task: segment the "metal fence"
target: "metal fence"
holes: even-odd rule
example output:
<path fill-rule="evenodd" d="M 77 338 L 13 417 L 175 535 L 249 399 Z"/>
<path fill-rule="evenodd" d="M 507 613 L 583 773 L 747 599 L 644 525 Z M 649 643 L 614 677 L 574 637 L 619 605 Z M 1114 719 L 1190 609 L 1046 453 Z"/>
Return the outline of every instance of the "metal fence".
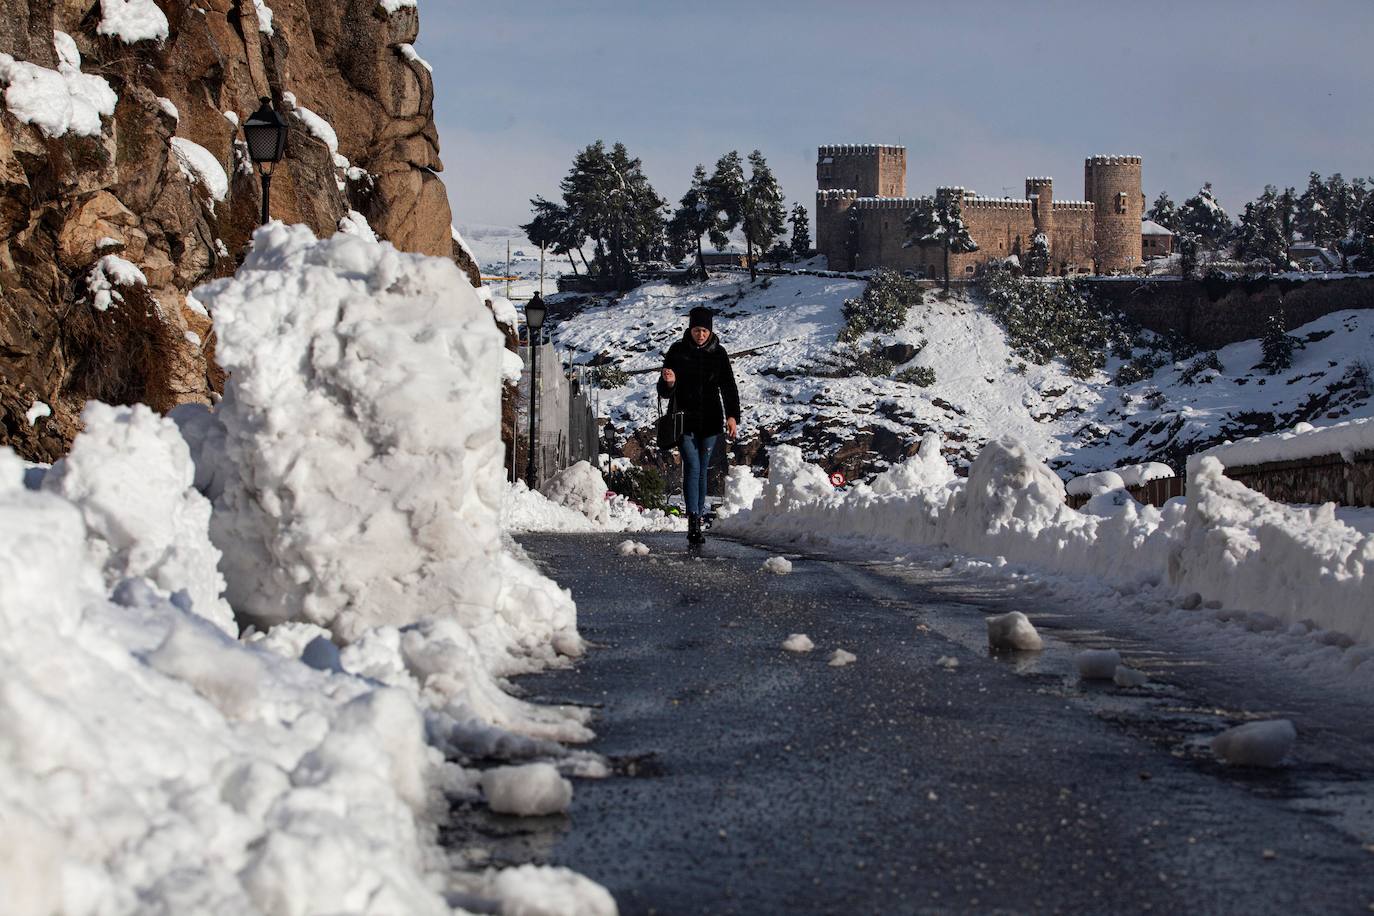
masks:
<path fill-rule="evenodd" d="M 539 386 L 535 424 L 537 486 L 571 465 L 583 460 L 595 464 L 599 447 L 595 414 L 589 396 L 577 372 L 566 370 L 552 344 L 541 344 L 534 349 L 539 363 Z M 528 460 L 530 366 L 529 347 L 522 347 L 517 351 L 525 367 L 518 385 L 518 401 L 515 457 L 511 477 L 523 480 Z"/>

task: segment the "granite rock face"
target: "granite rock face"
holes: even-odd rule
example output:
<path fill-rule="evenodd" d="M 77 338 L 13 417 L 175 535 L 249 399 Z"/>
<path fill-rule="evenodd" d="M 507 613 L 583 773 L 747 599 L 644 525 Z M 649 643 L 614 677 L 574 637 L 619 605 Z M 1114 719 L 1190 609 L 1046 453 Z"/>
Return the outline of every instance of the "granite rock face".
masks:
<path fill-rule="evenodd" d="M 390 13 L 376 0 L 270 0 L 203 0 L 197 5 L 151 0 L 167 19 L 166 37 L 134 39 L 102 30 L 102 4 L 93 0 L 0 0 L 0 118 L 0 441 L 30 460 L 48 462 L 66 453 L 85 400 L 141 401 L 163 411 L 178 403 L 210 400 L 223 378 L 214 362 L 214 328 L 188 292 L 209 279 L 232 273 L 245 254 L 261 210 L 261 190 L 237 126 L 269 96 L 291 126 L 286 159 L 275 168 L 271 188 L 271 215 L 328 236 L 363 217 L 377 236 L 407 250 L 455 258 L 478 284 L 477 269 L 453 241 L 432 108 L 433 85 L 429 70 L 411 47 L 420 27 L 416 7 L 402 6 Z M 80 53 L 79 73 L 102 78 L 118 99 L 111 113 L 101 116 L 99 133 L 55 132 L 11 97 L 30 65 L 71 75 L 70 48 Z M 135 267 L 145 282 L 135 281 L 111 256 Z M 258 18 L 270 6 L 270 24 Z"/>

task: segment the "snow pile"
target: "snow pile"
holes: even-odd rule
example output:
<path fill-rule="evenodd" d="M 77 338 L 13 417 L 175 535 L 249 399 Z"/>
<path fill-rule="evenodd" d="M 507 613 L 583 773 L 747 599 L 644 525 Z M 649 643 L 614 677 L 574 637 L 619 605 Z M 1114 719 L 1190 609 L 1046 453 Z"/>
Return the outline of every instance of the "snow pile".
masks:
<path fill-rule="evenodd" d="M 1296 742 L 1297 732 L 1292 722 L 1286 719 L 1250 722 L 1229 729 L 1213 738 L 1210 747 L 1217 757 L 1233 765 L 1271 767 L 1277 766 L 1289 752 Z"/>
<path fill-rule="evenodd" d="M 112 115 L 119 98 L 104 78 L 80 72 L 80 57 L 74 41 L 66 33 L 54 32 L 54 44 L 60 61 L 56 71 L 14 59 L 9 54 L 0 53 L 0 82 L 6 85 L 4 96 L 5 106 L 19 121 L 36 125 L 47 137 L 60 137 L 70 132 L 78 136 L 100 136 L 102 129 L 101 117 Z"/>
<path fill-rule="evenodd" d="M 571 802 L 573 791 L 571 783 L 560 775 L 556 767 L 548 763 L 536 763 L 527 765 L 498 767 L 482 772 L 481 787 L 491 809 L 498 813 L 526 816 L 540 816 L 566 812 Z"/>
<path fill-rule="evenodd" d="M 273 19 L 273 11 L 261 0 L 253 0 L 253 4 L 256 12 L 259 31 L 270 36 L 274 34 Z"/>
<path fill-rule="evenodd" d="M 782 644 L 782 648 L 787 651 L 797 653 L 805 653 L 813 651 L 815 647 L 813 641 L 805 634 L 791 634 Z"/>
<path fill-rule="evenodd" d="M 1126 590 L 1162 587 L 1181 593 L 1196 592 L 1229 607 L 1264 613 L 1292 625 L 1336 631 L 1362 643 L 1374 643 L 1374 537 L 1338 519 L 1333 507 L 1299 508 L 1276 503 L 1224 476 L 1220 461 L 1208 456 L 1192 464 L 1187 501 L 1173 500 L 1161 509 L 1139 504 L 1122 490 L 1106 490 L 1080 512 L 1067 507 L 1064 484 L 1019 442 L 1006 438 L 991 442 L 973 459 L 967 480 L 954 479 L 923 446 L 920 455 L 884 476 L 883 491 L 862 485 L 837 493 L 819 467 L 806 464 L 797 448 L 781 445 L 772 451 L 768 481 L 752 506 L 720 522 L 725 530 L 772 540 L 810 541 L 836 539 L 887 546 L 927 545 L 1033 566 L 1043 570 L 1101 580 Z M 1144 468 L 1137 475 L 1147 477 L 1161 468 Z"/>
<path fill-rule="evenodd" d="M 747 465 L 731 465 L 725 483 L 725 492 L 723 501 L 717 511 L 718 518 L 727 518 L 751 507 L 763 492 L 763 482 L 753 475 L 752 471 Z"/>
<path fill-rule="evenodd" d="M 117 38 L 129 45 L 144 40 L 163 41 L 169 36 L 169 24 L 165 15 L 153 0 L 100 0 L 101 20 L 96 31 L 101 35 Z"/>
<path fill-rule="evenodd" d="M 603 491 L 601 504 L 604 508 L 604 520 L 598 523 L 576 509 L 554 502 L 538 491 L 531 491 L 521 480 L 507 488 L 501 511 L 501 527 L 509 533 L 532 532 L 580 532 L 603 531 L 615 532 L 668 531 L 684 529 L 685 525 L 682 519 L 667 515 L 660 510 L 645 510 L 623 495 Z"/>
<path fill-rule="evenodd" d="M 999 616 L 989 617 L 986 622 L 989 646 L 993 652 L 1036 651 L 1043 649 L 1043 640 L 1025 614 L 1021 612 L 1012 612 Z"/>
<path fill-rule="evenodd" d="M 226 199 L 229 189 L 229 180 L 220 162 L 210 151 L 188 139 L 174 136 L 170 141 L 180 170 L 191 182 L 203 184 L 214 201 L 221 202 Z"/>
<path fill-rule="evenodd" d="M 172 423 L 146 410 L 91 406 L 70 457 L 54 466 L 36 491 L 24 488 L 24 465 L 7 449 L 0 449 L 0 718 L 6 724 L 0 736 L 0 884 L 5 887 L 6 912 L 86 914 L 148 911 L 291 912 L 320 911 L 445 913 L 449 910 L 424 874 L 439 860 L 432 823 L 446 808 L 435 792 L 442 761 L 424 742 L 421 717 L 405 695 L 355 678 L 331 676 L 235 641 L 218 624 L 217 581 L 202 499 L 189 491 L 190 461 Z"/>
<path fill-rule="evenodd" d="M 541 491 L 551 502 L 577 511 L 601 528 L 607 524 L 609 517 L 606 499 L 608 487 L 598 470 L 586 461 L 579 461 L 555 475 L 541 487 Z"/>
<path fill-rule="evenodd" d="M 650 551 L 649 547 L 645 544 L 641 542 L 637 542 L 631 539 L 627 539 L 619 544 L 617 549 L 621 556 L 647 555 Z"/>
<path fill-rule="evenodd" d="M 1081 679 L 1088 680 L 1113 680 L 1121 662 L 1121 657 L 1119 651 L 1113 649 L 1105 650 L 1090 650 L 1080 651 L 1075 657 L 1075 665 Z"/>
<path fill-rule="evenodd" d="M 855 655 L 843 649 L 836 649 L 832 654 L 828 662 L 828 666 L 833 667 L 843 667 L 851 664 L 857 660 Z"/>
<path fill-rule="evenodd" d="M 485 895 L 502 900 L 501 913 L 511 916 L 616 916 L 618 909 L 612 897 L 605 888 L 566 868 L 525 865 L 517 867 L 488 872 Z"/>
<path fill-rule="evenodd" d="M 762 571 L 769 572 L 778 575 L 785 575 L 790 573 L 793 567 L 791 562 L 787 558 L 780 556 L 773 556 L 765 560 L 761 567 Z"/>
<path fill-rule="evenodd" d="M 116 255 L 105 255 L 97 262 L 87 277 L 87 287 L 92 296 L 92 306 L 100 311 L 105 311 L 114 303 L 123 301 L 123 297 L 116 287 L 147 286 L 147 278 L 139 268 L 130 262 Z"/>
<path fill-rule="evenodd" d="M 338 228 L 341 232 L 359 237 L 367 241 L 374 242 L 379 241 L 363 213 L 350 209 L 346 215 L 339 220 Z"/>
<path fill-rule="evenodd" d="M 938 434 L 928 431 L 923 437 L 917 453 L 903 462 L 876 476 L 870 486 L 875 494 L 884 495 L 913 491 L 926 487 L 945 484 L 955 480 L 954 473 L 942 456 L 942 442 Z"/>

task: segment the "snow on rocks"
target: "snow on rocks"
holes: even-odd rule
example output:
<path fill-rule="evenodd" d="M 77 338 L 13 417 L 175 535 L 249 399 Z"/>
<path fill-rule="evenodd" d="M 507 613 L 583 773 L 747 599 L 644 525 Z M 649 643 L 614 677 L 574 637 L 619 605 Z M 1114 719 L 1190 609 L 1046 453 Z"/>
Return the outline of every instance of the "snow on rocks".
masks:
<path fill-rule="evenodd" d="M 203 184 L 214 201 L 221 202 L 228 196 L 229 182 L 227 175 L 219 161 L 209 150 L 190 140 L 180 137 L 173 137 L 170 141 L 180 170 L 191 182 Z"/>
<path fill-rule="evenodd" d="M 608 520 L 608 510 L 606 498 L 608 487 L 600 472 L 587 461 L 579 461 L 555 475 L 541 487 L 541 492 L 552 502 L 578 511 L 599 527 L 604 527 Z"/>
<path fill-rule="evenodd" d="M 117 38 L 130 45 L 146 39 L 162 43 L 169 35 L 169 24 L 166 16 L 153 0 L 100 0 L 101 19 L 96 31 L 101 35 Z"/>
<path fill-rule="evenodd" d="M 828 662 L 828 666 L 833 667 L 843 667 L 853 663 L 858 659 L 855 655 L 843 649 L 836 649 L 832 654 Z"/>
<path fill-rule="evenodd" d="M 1289 719 L 1250 722 L 1228 729 L 1212 739 L 1210 746 L 1214 754 L 1220 759 L 1233 765 L 1271 767 L 1278 766 L 1296 743 L 1297 733 L 1295 726 Z"/>
<path fill-rule="evenodd" d="M 52 70 L 17 59 L 0 52 L 0 83 L 6 84 L 4 95 L 5 106 L 19 121 L 35 125 L 47 136 L 55 138 L 70 133 L 80 136 L 99 136 L 102 131 L 101 117 L 112 116 L 117 103 L 117 95 L 103 78 L 80 72 L 80 57 L 74 41 L 66 33 L 56 32 L 54 42 L 59 58 L 58 70 Z"/>
<path fill-rule="evenodd" d="M 650 551 L 649 547 L 641 542 L 637 542 L 631 539 L 627 539 L 619 544 L 617 548 L 620 556 L 647 555 Z"/>
<path fill-rule="evenodd" d="M 123 296 L 116 287 L 147 286 L 146 277 L 138 267 L 118 255 L 106 255 L 100 258 L 87 276 L 87 286 L 92 298 L 92 305 L 99 311 L 104 311 L 117 302 L 123 302 Z"/>
<path fill-rule="evenodd" d="M 761 567 L 761 571 L 769 572 L 778 575 L 784 575 L 788 574 L 792 571 L 793 565 L 787 558 L 780 556 L 773 556 L 765 560 Z"/>
<path fill-rule="evenodd" d="M 787 651 L 797 653 L 807 653 L 813 651 L 815 646 L 812 640 L 805 634 L 798 633 L 789 635 L 787 639 L 782 643 L 782 648 Z"/>
<path fill-rule="evenodd" d="M 571 783 L 560 775 L 556 767 L 548 763 L 534 763 L 517 766 L 504 766 L 483 771 L 481 778 L 481 788 L 491 809 L 498 813 L 526 816 L 541 816 L 566 812 L 572 800 L 573 790 Z"/>
<path fill-rule="evenodd" d="M 1089 649 L 1079 652 L 1075 658 L 1075 665 L 1081 679 L 1088 680 L 1112 680 L 1121 661 L 1120 652 L 1114 649 L 1098 650 Z"/>
<path fill-rule="evenodd" d="M 1034 626 L 1023 612 L 1014 611 L 1003 615 L 988 618 L 986 622 L 989 646 L 993 652 L 1035 651 L 1043 650 L 1043 641 Z"/>
<path fill-rule="evenodd" d="M 25 414 L 25 419 L 30 427 L 34 426 L 40 418 L 48 417 L 52 415 L 52 411 L 50 406 L 41 400 L 35 400 Z"/>

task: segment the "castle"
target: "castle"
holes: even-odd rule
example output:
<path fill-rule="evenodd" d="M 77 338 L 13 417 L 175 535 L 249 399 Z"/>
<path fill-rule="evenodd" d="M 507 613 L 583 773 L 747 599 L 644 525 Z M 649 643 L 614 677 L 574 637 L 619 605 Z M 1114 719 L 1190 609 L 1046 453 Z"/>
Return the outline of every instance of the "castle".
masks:
<path fill-rule="evenodd" d="M 952 193 L 960 196 L 964 223 L 980 250 L 967 254 L 951 253 L 949 260 L 951 278 L 972 277 L 982 272 L 988 263 L 1016 255 L 1023 265 L 1035 234 L 1042 231 L 1048 240 L 1051 274 L 1128 273 L 1142 262 L 1141 220 L 1145 205 L 1139 156 L 1095 156 L 1085 160 L 1085 200 L 1056 200 L 1051 177 L 1026 178 L 1024 199 L 982 197 L 964 188 L 939 188 L 936 193 Z M 816 235 L 818 251 L 828 257 L 831 268 L 852 270 L 880 267 L 912 271 L 923 277 L 943 278 L 945 259 L 941 246 L 902 247 L 906 237 L 904 222 L 919 200 L 906 196 L 906 147 L 886 145 L 831 145 L 819 147 L 817 163 Z"/>

